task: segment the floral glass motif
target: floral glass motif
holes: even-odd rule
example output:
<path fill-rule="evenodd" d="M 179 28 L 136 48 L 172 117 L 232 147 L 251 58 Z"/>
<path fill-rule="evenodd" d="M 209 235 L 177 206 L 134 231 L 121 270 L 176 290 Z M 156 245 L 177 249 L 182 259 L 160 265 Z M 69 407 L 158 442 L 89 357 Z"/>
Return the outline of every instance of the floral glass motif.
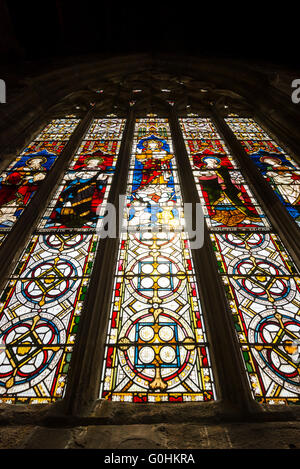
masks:
<path fill-rule="evenodd" d="M 121 236 L 109 322 L 101 382 L 100 397 L 115 401 L 144 402 L 164 402 L 209 401 L 216 398 L 207 340 L 195 277 L 189 242 L 185 233 L 173 231 L 182 222 L 181 195 L 168 120 L 154 117 L 136 120 L 127 191 L 127 206 L 124 223 L 125 229 Z"/>
<path fill-rule="evenodd" d="M 263 225 L 259 225 L 252 219 L 251 224 L 256 223 L 256 227 L 244 224 L 244 219 L 231 224 L 232 219 L 228 218 L 226 223 L 223 217 L 223 226 L 213 224 L 209 218 L 207 222 L 216 257 L 218 269 L 222 279 L 232 317 L 253 396 L 260 403 L 286 404 L 299 402 L 300 388 L 299 364 L 295 358 L 300 333 L 299 304 L 300 306 L 299 274 L 289 254 L 278 236 L 273 232 L 265 217 Z M 203 197 L 203 185 L 199 180 L 199 170 L 207 174 L 207 165 L 203 165 L 208 155 L 217 159 L 216 165 L 211 164 L 215 173 L 209 177 L 218 179 L 221 186 L 230 187 L 228 173 L 236 171 L 237 165 L 226 149 L 211 120 L 204 118 L 180 119 L 183 134 L 201 201 L 205 210 L 211 199 Z M 235 199 L 229 195 L 235 191 L 225 193 L 233 204 Z M 205 145 L 200 147 L 198 142 L 206 139 Z M 262 214 L 260 207 L 256 204 L 256 211 Z M 244 193 L 240 185 L 240 197 Z M 248 187 L 243 178 L 243 187 Z M 227 175 L 222 169 L 226 167 Z M 251 133 L 256 129 L 251 128 Z M 197 152 L 192 151 L 197 147 Z"/>
<path fill-rule="evenodd" d="M 49 170 L 50 170 L 71 136 L 80 120 L 73 118 L 66 119 L 53 119 L 42 131 L 0 175 L 0 231 L 9 231 L 14 225 L 38 189 L 41 183 L 45 178 Z"/>
<path fill-rule="evenodd" d="M 253 119 L 249 118 L 230 117 L 225 119 L 227 123 L 249 156 L 258 168 L 261 173 L 271 186 L 273 190 L 295 222 L 300 226 L 300 168 L 290 155 L 273 140 L 269 136 Z"/>
<path fill-rule="evenodd" d="M 54 401 L 63 397 L 66 389 L 67 375 L 81 315 L 97 250 L 99 237 L 94 226 L 86 230 L 83 223 L 61 224 L 56 232 L 48 228 L 38 228 L 31 238 L 14 268 L 0 298 L 0 402 L 9 402 L 38 403 Z M 113 144 L 113 148 L 102 139 L 117 135 L 121 139 L 125 121 L 122 119 L 96 119 L 92 124 L 72 161 L 66 173 L 71 170 L 83 172 L 88 176 L 91 164 L 99 176 L 106 173 L 105 159 L 109 159 L 109 173 L 113 174 L 118 155 L 119 143 Z M 54 194 L 54 201 L 49 204 L 51 214 L 58 198 Z M 86 185 L 91 184 L 87 177 Z"/>

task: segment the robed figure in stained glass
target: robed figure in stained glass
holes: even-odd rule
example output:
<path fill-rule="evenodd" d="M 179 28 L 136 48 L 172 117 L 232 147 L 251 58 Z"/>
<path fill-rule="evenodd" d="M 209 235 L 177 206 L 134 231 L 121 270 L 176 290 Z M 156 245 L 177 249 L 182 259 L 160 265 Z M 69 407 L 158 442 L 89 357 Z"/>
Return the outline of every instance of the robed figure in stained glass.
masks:
<path fill-rule="evenodd" d="M 164 138 L 162 138 L 152 133 L 146 137 L 139 140 L 136 148 L 135 163 L 132 182 L 132 193 L 130 198 L 129 221 L 135 217 L 139 217 L 139 224 L 142 221 L 152 223 L 172 223 L 177 214 L 175 206 L 176 200 L 174 181 L 171 162 L 173 155 L 170 151 L 170 147 Z"/>
<path fill-rule="evenodd" d="M 290 161 L 286 159 L 284 155 L 275 153 L 271 153 L 264 150 L 259 150 L 258 152 L 250 155 L 268 181 L 274 184 L 277 195 L 287 208 L 290 213 L 296 220 L 300 221 L 300 172 Z"/>
<path fill-rule="evenodd" d="M 142 152 L 136 154 L 136 161 L 143 163 L 141 168 L 143 172 L 140 183 L 140 188 L 144 187 L 150 184 L 168 184 L 169 180 L 172 176 L 170 162 L 173 156 L 170 152 L 169 146 L 164 139 L 159 138 L 154 135 L 140 140 L 136 148 Z"/>
<path fill-rule="evenodd" d="M 26 206 L 38 188 L 40 183 L 46 176 L 47 169 L 52 165 L 56 155 L 53 155 L 44 150 L 36 153 L 24 156 L 12 167 L 10 171 L 2 174 L 0 180 L 0 224 L 4 227 L 12 226 L 21 212 L 18 208 Z"/>
<path fill-rule="evenodd" d="M 80 228 L 88 225 L 95 224 L 97 220 L 97 208 L 102 204 L 105 194 L 107 186 L 108 176 L 104 171 L 106 169 L 103 165 L 104 156 L 98 151 L 85 156 L 85 170 L 77 171 L 69 171 L 65 176 L 65 184 L 58 198 L 57 202 L 48 222 L 49 227 L 54 222 L 56 227 L 60 225 L 62 227 L 76 227 Z"/>
<path fill-rule="evenodd" d="M 212 212 L 210 214 L 212 219 L 226 226 L 236 226 L 246 220 L 259 221 L 259 218 L 243 184 L 243 179 L 238 171 L 230 171 L 225 167 L 221 167 L 221 159 L 215 156 L 206 156 L 201 159 L 205 164 L 204 171 L 201 172 L 198 177 L 208 207 Z"/>

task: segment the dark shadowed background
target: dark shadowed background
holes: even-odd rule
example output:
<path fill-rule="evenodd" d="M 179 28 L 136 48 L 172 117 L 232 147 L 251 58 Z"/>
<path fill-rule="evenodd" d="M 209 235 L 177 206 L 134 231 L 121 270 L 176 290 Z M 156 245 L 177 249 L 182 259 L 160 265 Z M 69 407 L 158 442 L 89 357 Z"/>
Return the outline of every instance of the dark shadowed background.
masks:
<path fill-rule="evenodd" d="M 195 55 L 203 57 L 225 57 L 259 61 L 265 61 L 294 66 L 299 62 L 298 44 L 299 40 L 299 7 L 293 6 L 288 2 L 222 2 L 209 0 L 205 1 L 130 1 L 124 2 L 104 1 L 44 0 L 40 1 L 0 0 L 1 10 L 7 9 L 7 15 L 1 14 L 1 41 L 7 44 L 1 48 L 6 61 L 27 60 L 42 61 L 54 58 L 91 54 L 110 55 L 143 52 L 157 53 L 164 52 Z"/>

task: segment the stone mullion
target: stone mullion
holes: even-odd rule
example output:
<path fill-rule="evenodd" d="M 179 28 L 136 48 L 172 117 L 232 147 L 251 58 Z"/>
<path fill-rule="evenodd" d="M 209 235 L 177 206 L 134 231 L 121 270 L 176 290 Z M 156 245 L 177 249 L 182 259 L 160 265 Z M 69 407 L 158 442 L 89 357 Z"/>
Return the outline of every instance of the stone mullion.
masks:
<path fill-rule="evenodd" d="M 90 110 L 82 119 L 77 126 L 66 145 L 58 157 L 54 165 L 48 173 L 30 202 L 7 236 L 0 248 L 0 287 L 2 287 L 6 277 L 8 276 L 12 267 L 24 248 L 26 241 L 32 233 L 44 211 L 50 198 L 56 189 L 57 181 L 61 178 L 63 173 L 66 169 L 90 123 L 92 118 L 92 110 Z"/>
<path fill-rule="evenodd" d="M 251 159 L 247 154 L 241 144 L 236 138 L 234 134 L 224 120 L 215 109 L 212 109 L 212 116 L 215 124 L 219 132 L 223 137 L 227 145 L 232 150 L 233 154 L 240 166 L 242 172 L 250 182 L 252 191 L 254 195 L 268 217 L 275 232 L 280 236 L 298 268 L 300 268 L 299 248 L 298 244 L 299 236 L 299 229 L 268 183 L 262 175 L 259 170 Z"/>
<path fill-rule="evenodd" d="M 114 238 L 100 239 L 92 273 L 88 288 L 88 292 L 81 319 L 68 377 L 66 393 L 63 403 L 63 411 L 65 415 L 83 415 L 88 412 L 99 397 L 99 392 L 108 325 L 114 280 L 114 276 L 120 240 L 118 236 Z M 119 195 L 125 194 L 126 190 L 129 163 L 134 126 L 134 111 L 131 107 L 126 123 L 117 161 L 116 168 L 107 202 L 114 205 L 116 209 L 116 224 L 118 230 L 119 222 Z"/>
<path fill-rule="evenodd" d="M 243 418 L 250 413 L 261 413 L 260 407 L 252 397 L 244 368 L 231 317 L 231 312 L 226 300 L 224 287 L 218 272 L 216 258 L 205 221 L 204 223 L 204 242 L 201 249 L 191 249 L 200 295 L 201 303 L 205 320 L 216 386 L 217 397 L 220 401 L 222 413 L 233 415 L 237 418 Z M 170 123 L 177 162 L 182 194 L 184 203 L 200 203 L 199 195 L 196 187 L 192 170 L 180 127 L 175 111 L 172 109 L 170 115 Z M 195 230 L 195 219 L 192 224 Z"/>

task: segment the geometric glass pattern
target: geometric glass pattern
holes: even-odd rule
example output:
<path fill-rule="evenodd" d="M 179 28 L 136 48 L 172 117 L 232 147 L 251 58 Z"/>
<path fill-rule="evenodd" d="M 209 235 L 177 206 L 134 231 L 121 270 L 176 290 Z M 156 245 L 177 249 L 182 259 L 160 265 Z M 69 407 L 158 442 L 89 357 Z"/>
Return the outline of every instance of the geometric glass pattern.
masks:
<path fill-rule="evenodd" d="M 105 179 L 108 172 L 113 173 L 118 153 L 119 146 L 107 144 L 102 137 L 114 137 L 113 128 L 120 139 L 124 126 L 124 120 L 98 119 L 93 122 L 66 173 L 73 169 L 80 176 L 72 188 L 72 194 L 65 204 L 60 204 L 72 218 L 73 223 L 60 223 L 58 229 L 42 224 L 42 229 L 38 228 L 32 236 L 12 271 L 0 297 L 0 402 L 13 403 L 38 403 L 54 401 L 63 397 L 65 392 L 68 371 L 85 298 L 87 293 L 88 287 L 99 240 L 94 223 L 87 224 L 92 219 L 91 214 L 98 199 L 94 200 L 91 188 L 96 192 L 96 181 Z M 48 213 L 52 213 L 62 195 L 57 198 L 58 189 L 41 220 L 47 220 Z M 84 201 L 84 211 L 78 209 L 83 199 L 89 199 Z M 85 210 L 84 223 L 79 219 Z M 57 187 L 61 188 L 64 183 L 59 183 Z M 107 184 L 106 193 L 111 187 Z"/>
<path fill-rule="evenodd" d="M 120 237 L 120 244 L 116 268 L 99 397 L 115 401 L 124 401 L 141 403 L 156 402 L 210 401 L 216 398 L 209 352 L 189 242 L 186 233 L 173 229 L 180 226 L 184 219 L 177 169 L 168 120 L 151 116 L 136 120 L 128 178 L 124 227 Z"/>
<path fill-rule="evenodd" d="M 271 187 L 294 221 L 300 226 L 300 168 L 290 155 L 273 140 L 268 135 L 253 119 L 236 117 L 224 119 L 242 145 L 244 149 Z"/>
<path fill-rule="evenodd" d="M 18 219 L 37 191 L 41 183 L 45 178 L 68 141 L 79 122 L 79 119 L 70 118 L 66 119 L 53 119 L 39 134 L 13 161 L 0 175 L 0 229 L 2 232 L 10 230 Z"/>
<path fill-rule="evenodd" d="M 229 306 L 232 312 L 232 317 L 250 387 L 254 398 L 260 403 L 279 404 L 298 403 L 300 394 L 300 385 L 299 364 L 293 360 L 298 341 L 300 345 L 300 319 L 298 315 L 300 302 L 300 283 L 299 274 L 289 254 L 278 236 L 272 231 L 269 222 L 252 226 L 254 221 L 245 226 L 242 216 L 234 224 L 229 217 L 222 217 L 223 226 L 211 223 L 211 218 L 214 218 L 220 198 L 207 221 L 216 257 L 217 265 Z M 235 186 L 240 189 L 240 194 L 236 193 L 228 183 L 226 172 L 236 171 L 237 164 L 228 153 L 213 124 L 209 119 L 208 118 L 181 119 L 181 126 L 190 160 L 202 204 L 206 209 L 211 199 L 201 199 L 203 195 L 203 186 L 198 180 L 198 168 L 208 181 L 216 179 L 230 201 L 230 211 L 238 207 L 236 196 L 241 197 L 243 187 L 235 182 Z M 213 185 L 212 193 L 216 200 L 220 195 L 221 190 L 216 193 L 217 185 Z M 208 171 L 207 158 L 216 158 L 216 163 L 211 164 Z M 257 213 L 262 213 L 257 203 L 256 207 Z M 244 186 L 248 187 L 244 180 L 239 179 Z M 220 196 L 223 203 L 225 197 Z"/>

